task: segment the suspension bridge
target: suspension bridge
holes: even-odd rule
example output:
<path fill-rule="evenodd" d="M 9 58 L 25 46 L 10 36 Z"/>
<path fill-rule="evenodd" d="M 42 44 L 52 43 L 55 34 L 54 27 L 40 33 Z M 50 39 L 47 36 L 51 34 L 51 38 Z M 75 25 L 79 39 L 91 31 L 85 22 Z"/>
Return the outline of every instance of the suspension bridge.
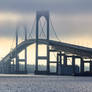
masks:
<path fill-rule="evenodd" d="M 92 73 L 92 48 L 84 47 L 85 46 L 80 46 L 63 42 L 62 42 L 59 40 L 57 35 L 55 31 L 52 23 L 50 19 L 50 16 L 48 11 L 38 11 L 36 14 L 36 23 L 32 23 L 36 25 L 35 30 L 35 34 L 34 38 L 31 37 L 33 32 L 33 27 L 30 34 L 29 33 L 29 37 L 26 35 L 28 34 L 26 28 L 24 28 L 25 30 L 25 40 L 18 44 L 18 40 L 19 40 L 18 34 L 19 30 L 17 28 L 16 33 L 16 47 L 5 56 L 0 62 L 0 73 L 16 73 L 14 74 L 19 73 L 17 74 L 23 73 L 27 73 L 27 47 L 33 44 L 36 44 L 35 50 L 36 48 L 35 63 L 35 69 L 34 73 L 37 74 L 49 74 L 66 75 L 74 75 L 78 73 L 81 74 L 87 73 L 86 72 L 90 74 Z M 46 56 L 39 56 L 39 45 L 42 45 L 43 43 L 46 47 Z M 52 26 L 53 31 L 55 35 L 58 40 L 59 41 L 51 40 L 50 37 L 50 27 Z M 46 70 L 39 70 L 39 62 L 42 61 L 44 62 L 45 59 L 46 63 Z M 56 62 L 55 60 L 50 60 L 51 54 L 52 53 L 57 53 L 56 58 L 57 58 Z M 56 64 L 56 71 L 54 72 L 50 72 L 51 64 Z M 84 72 L 85 64 L 85 63 L 89 63 L 89 71 Z M 24 49 L 24 54 L 25 54 L 24 58 L 20 58 L 19 55 Z M 42 26 L 40 20 L 43 16 L 45 18 L 45 22 Z M 79 59 L 80 61 L 80 67 L 77 66 L 75 62 L 76 62 L 76 59 Z M 20 70 L 20 62 L 23 62 L 24 69 L 22 70 Z M 69 65 L 67 63 L 69 62 L 68 59 L 69 58 L 71 58 L 72 61 L 70 62 L 73 64 Z M 44 29 L 45 26 L 45 31 Z M 41 26 L 41 30 L 40 28 Z M 30 37 L 32 38 L 29 38 Z"/>

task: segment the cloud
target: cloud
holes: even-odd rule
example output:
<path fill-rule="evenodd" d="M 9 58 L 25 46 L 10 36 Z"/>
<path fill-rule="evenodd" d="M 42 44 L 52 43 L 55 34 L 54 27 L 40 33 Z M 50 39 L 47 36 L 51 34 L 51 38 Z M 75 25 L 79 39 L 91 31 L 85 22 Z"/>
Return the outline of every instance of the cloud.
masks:
<path fill-rule="evenodd" d="M 82 36 L 87 36 L 91 37 L 92 31 L 91 32 L 92 28 L 92 25 L 91 27 L 92 23 L 92 14 L 79 14 L 75 15 L 77 14 L 73 15 L 61 15 L 63 14 L 60 15 L 56 14 L 58 15 L 53 15 L 51 18 L 53 22 L 53 26 L 54 26 L 56 31 L 59 36 L 63 35 L 61 36 L 64 37 L 71 37 L 80 36 L 84 35 Z"/>
<path fill-rule="evenodd" d="M 70 13 L 74 12 L 72 13 L 83 12 L 92 12 L 92 0 L 0 0 L 0 11 L 6 11 L 19 12 L 23 12 L 21 13 L 25 12 L 29 12 L 38 10 L 42 9 L 40 10 L 47 10 L 57 12 L 68 13 Z"/>
<path fill-rule="evenodd" d="M 52 22 L 56 32 L 58 36 L 63 38 L 67 38 L 72 37 L 70 38 L 83 36 L 90 37 L 91 39 L 92 30 L 91 32 L 92 28 L 92 14 L 79 14 L 75 15 L 77 14 L 73 15 L 59 14 L 51 13 L 50 16 Z M 6 14 L 8 13 L 2 13 L 4 14 L 0 14 L 0 36 L 6 36 L 10 37 L 14 36 L 16 29 L 17 26 L 20 25 L 18 26 L 23 25 L 27 25 L 28 31 L 29 33 L 31 30 L 32 26 L 35 19 L 35 15 L 34 13 L 30 14 L 23 14 L 25 15 L 16 13 L 14 14 L 10 13 Z M 56 37 L 52 35 L 54 35 L 54 31 L 53 33 L 51 28 L 50 28 L 52 33 L 51 34 L 52 37 Z M 34 32 L 35 34 L 35 30 L 34 28 Z"/>
<path fill-rule="evenodd" d="M 92 32 L 91 33 L 92 27 L 91 28 L 92 20 L 92 0 L 0 0 L 0 36 L 9 36 L 9 37 L 13 35 L 16 30 L 16 26 L 19 24 L 28 24 L 30 29 L 33 23 L 34 17 L 35 19 L 35 15 L 34 13 L 38 10 L 49 10 L 51 12 L 51 16 L 53 23 L 54 26 L 57 33 L 60 37 L 68 38 L 69 37 L 85 35 L 86 36 L 91 36 Z M 55 17 L 52 17 L 53 16 Z"/>
<path fill-rule="evenodd" d="M 31 29 L 34 19 L 35 21 L 35 16 L 32 12 L 32 14 L 22 14 L 18 13 L 20 14 L 16 13 L 10 13 L 4 12 L 6 13 L 0 13 L 0 38 L 1 36 L 4 37 L 2 36 L 7 37 L 15 37 L 15 32 L 17 27 L 20 26 L 19 30 L 22 32 L 22 29 L 24 32 L 24 25 L 25 25 L 30 29 Z"/>

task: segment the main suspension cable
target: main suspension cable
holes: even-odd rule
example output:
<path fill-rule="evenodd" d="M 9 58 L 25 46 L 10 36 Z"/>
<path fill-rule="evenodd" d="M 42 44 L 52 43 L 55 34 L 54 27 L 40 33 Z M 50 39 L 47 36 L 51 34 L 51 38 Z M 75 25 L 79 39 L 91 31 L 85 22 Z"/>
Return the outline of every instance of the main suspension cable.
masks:
<path fill-rule="evenodd" d="M 42 32 L 45 37 L 46 37 L 44 30 L 43 30 L 45 25 L 45 21 L 43 26 L 42 27 L 42 22 L 40 20 L 40 25 L 42 30 L 39 36 L 41 36 Z"/>
<path fill-rule="evenodd" d="M 35 19 L 32 25 L 31 31 L 28 36 L 29 39 L 31 35 L 31 38 L 34 38 L 32 36 L 34 28 L 34 26 L 36 22 L 36 21 Z"/>
<path fill-rule="evenodd" d="M 61 41 L 58 36 L 56 32 L 52 23 L 52 21 L 50 17 L 51 28 L 52 26 L 52 31 L 53 31 L 55 35 L 57 40 L 61 42 Z"/>

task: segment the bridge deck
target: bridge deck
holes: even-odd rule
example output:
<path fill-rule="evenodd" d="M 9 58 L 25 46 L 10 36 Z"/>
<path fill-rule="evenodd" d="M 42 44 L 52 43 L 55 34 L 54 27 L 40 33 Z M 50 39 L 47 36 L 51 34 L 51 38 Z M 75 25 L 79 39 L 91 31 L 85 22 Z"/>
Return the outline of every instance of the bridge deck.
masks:
<path fill-rule="evenodd" d="M 61 42 L 50 40 L 49 39 L 49 44 L 51 47 L 52 45 L 54 49 L 55 47 L 55 49 L 60 51 L 61 50 L 67 53 L 73 54 L 87 58 L 92 58 L 92 48 L 85 47 L 71 44 Z M 37 41 L 34 39 L 29 39 L 31 40 L 24 41 L 18 45 L 17 49 L 17 53 L 21 52 L 24 48 L 29 46 L 30 45 L 35 43 Z M 5 56 L 1 61 L 1 63 L 4 62 L 2 63 L 9 61 L 10 57 L 13 58 L 16 56 L 16 48 L 14 48 L 11 52 L 7 53 L 9 54 Z M 41 39 L 40 38 L 39 43 L 43 44 L 47 44 L 47 40 L 43 39 Z"/>

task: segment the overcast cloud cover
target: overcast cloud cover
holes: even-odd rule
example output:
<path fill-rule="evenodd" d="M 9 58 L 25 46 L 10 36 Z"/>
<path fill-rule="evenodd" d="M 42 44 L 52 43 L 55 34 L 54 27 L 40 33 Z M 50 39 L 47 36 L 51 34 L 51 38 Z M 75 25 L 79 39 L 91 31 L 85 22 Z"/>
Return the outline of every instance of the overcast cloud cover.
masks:
<path fill-rule="evenodd" d="M 16 12 L 14 11 L 19 12 L 25 12 L 23 13 L 28 12 L 29 14 L 29 12 L 38 10 L 39 9 L 44 9 L 52 11 L 53 11 L 57 12 L 55 11 L 69 13 L 75 12 L 76 13 L 86 12 L 84 13 L 90 12 L 88 13 L 92 12 L 92 0 L 0 0 L 0 11 L 9 11 Z"/>
<path fill-rule="evenodd" d="M 58 35 L 63 38 L 64 37 L 70 37 L 79 36 L 83 35 L 87 37 L 91 37 L 92 31 L 92 0 L 0 0 L 0 32 L 0 36 L 11 36 L 13 35 L 15 30 L 16 30 L 16 25 L 18 25 L 18 23 L 24 23 L 22 22 L 32 25 L 32 23 L 35 17 L 34 18 L 36 10 L 49 10 L 51 13 L 51 18 L 53 22 L 54 27 L 57 32 Z"/>

